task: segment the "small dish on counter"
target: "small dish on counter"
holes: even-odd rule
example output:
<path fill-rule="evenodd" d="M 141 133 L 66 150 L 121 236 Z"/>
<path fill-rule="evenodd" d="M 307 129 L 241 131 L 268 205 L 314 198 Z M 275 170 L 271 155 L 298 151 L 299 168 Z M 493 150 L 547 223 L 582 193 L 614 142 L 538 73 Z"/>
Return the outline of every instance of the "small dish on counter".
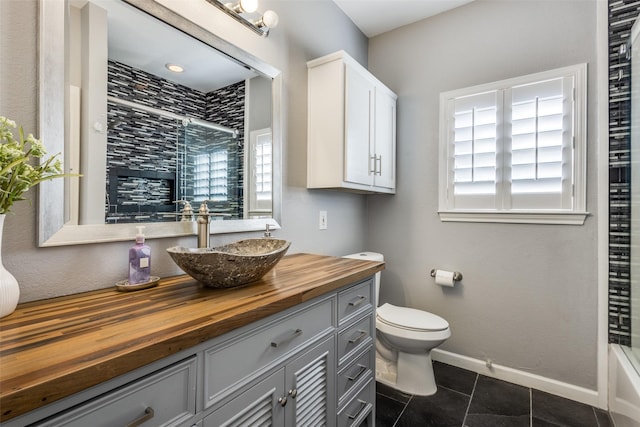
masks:
<path fill-rule="evenodd" d="M 156 276 L 151 276 L 148 281 L 136 284 L 129 284 L 129 280 L 123 280 L 116 283 L 116 288 L 120 291 L 126 292 L 140 290 L 150 288 L 158 285 L 160 278 Z"/>

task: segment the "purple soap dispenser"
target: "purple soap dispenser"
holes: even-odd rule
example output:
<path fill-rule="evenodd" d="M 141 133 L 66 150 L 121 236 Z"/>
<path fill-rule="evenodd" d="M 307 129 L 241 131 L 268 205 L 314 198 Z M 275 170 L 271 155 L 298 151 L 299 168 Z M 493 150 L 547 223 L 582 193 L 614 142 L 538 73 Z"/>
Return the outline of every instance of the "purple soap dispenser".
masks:
<path fill-rule="evenodd" d="M 136 243 L 129 251 L 129 285 L 144 283 L 150 281 L 150 261 L 151 251 L 149 246 L 145 244 L 145 237 L 143 233 L 144 226 L 137 226 L 138 231 L 136 235 Z"/>

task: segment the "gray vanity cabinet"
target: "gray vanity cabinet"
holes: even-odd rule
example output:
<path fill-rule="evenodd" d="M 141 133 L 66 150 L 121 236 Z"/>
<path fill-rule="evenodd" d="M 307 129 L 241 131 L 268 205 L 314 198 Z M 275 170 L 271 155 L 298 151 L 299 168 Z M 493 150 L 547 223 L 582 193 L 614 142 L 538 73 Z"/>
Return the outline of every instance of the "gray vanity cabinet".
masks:
<path fill-rule="evenodd" d="M 373 279 L 369 278 L 334 290 L 262 319 L 258 320 L 99 385 L 99 392 L 91 389 L 9 421 L 7 427 L 28 425 L 49 426 L 125 426 L 156 427 L 160 426 L 201 427 L 298 426 L 302 427 L 373 426 L 375 414 L 375 356 L 373 343 L 375 335 Z"/>

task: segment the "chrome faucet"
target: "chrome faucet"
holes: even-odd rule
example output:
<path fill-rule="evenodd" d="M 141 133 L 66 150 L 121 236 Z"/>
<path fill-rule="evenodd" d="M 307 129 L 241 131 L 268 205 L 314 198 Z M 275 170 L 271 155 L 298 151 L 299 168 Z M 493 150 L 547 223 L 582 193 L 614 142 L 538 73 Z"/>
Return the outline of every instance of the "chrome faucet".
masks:
<path fill-rule="evenodd" d="M 223 217 L 231 217 L 232 215 L 228 213 L 214 212 L 210 212 L 207 203 L 212 200 L 203 200 L 199 208 L 196 223 L 197 221 L 197 242 L 198 248 L 208 248 L 210 244 L 210 219 L 212 216 Z"/>
<path fill-rule="evenodd" d="M 203 200 L 198 211 L 197 224 L 197 248 L 209 248 L 210 228 L 210 218 L 209 209 L 207 204 L 208 200 Z"/>

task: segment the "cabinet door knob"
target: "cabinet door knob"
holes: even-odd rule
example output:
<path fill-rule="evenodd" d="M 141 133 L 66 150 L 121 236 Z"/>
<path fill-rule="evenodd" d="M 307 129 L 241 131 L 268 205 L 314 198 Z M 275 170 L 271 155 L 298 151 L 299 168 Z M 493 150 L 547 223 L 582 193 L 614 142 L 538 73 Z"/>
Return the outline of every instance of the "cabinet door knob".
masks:
<path fill-rule="evenodd" d="M 288 332 L 277 337 L 271 342 L 271 347 L 277 347 L 286 343 L 290 341 L 296 337 L 302 334 L 303 331 L 300 329 L 295 329 L 294 331 Z"/>
<path fill-rule="evenodd" d="M 360 377 L 363 373 L 367 371 L 367 366 L 360 364 L 358 364 L 359 370 L 355 375 L 351 376 L 347 376 L 347 379 L 350 381 L 354 381 Z"/>
<path fill-rule="evenodd" d="M 293 398 L 294 398 L 294 400 L 297 395 L 297 388 L 296 388 L 289 390 L 288 394 Z"/>
<path fill-rule="evenodd" d="M 154 416 L 154 412 L 153 408 L 149 407 L 147 407 L 144 412 L 144 415 L 143 415 L 139 418 L 126 425 L 126 427 L 136 427 L 141 425 L 145 422 L 153 418 Z"/>
<path fill-rule="evenodd" d="M 363 295 L 359 295 L 347 304 L 350 306 L 355 307 L 356 307 L 363 303 L 365 300 L 366 302 L 367 297 Z"/>
<path fill-rule="evenodd" d="M 359 334 L 356 338 L 352 338 L 347 341 L 351 344 L 354 344 L 360 341 L 366 336 L 369 334 L 365 331 L 361 330 L 360 329 Z"/>
<path fill-rule="evenodd" d="M 348 413 L 348 418 L 351 419 L 355 419 L 359 417 L 362 413 L 368 409 L 370 404 L 369 404 L 365 401 L 358 399 L 358 402 L 361 404 L 357 413 L 352 415 Z"/>
<path fill-rule="evenodd" d="M 278 398 L 278 402 L 283 408 L 286 405 L 287 401 L 287 400 L 286 396 L 285 396 Z"/>

